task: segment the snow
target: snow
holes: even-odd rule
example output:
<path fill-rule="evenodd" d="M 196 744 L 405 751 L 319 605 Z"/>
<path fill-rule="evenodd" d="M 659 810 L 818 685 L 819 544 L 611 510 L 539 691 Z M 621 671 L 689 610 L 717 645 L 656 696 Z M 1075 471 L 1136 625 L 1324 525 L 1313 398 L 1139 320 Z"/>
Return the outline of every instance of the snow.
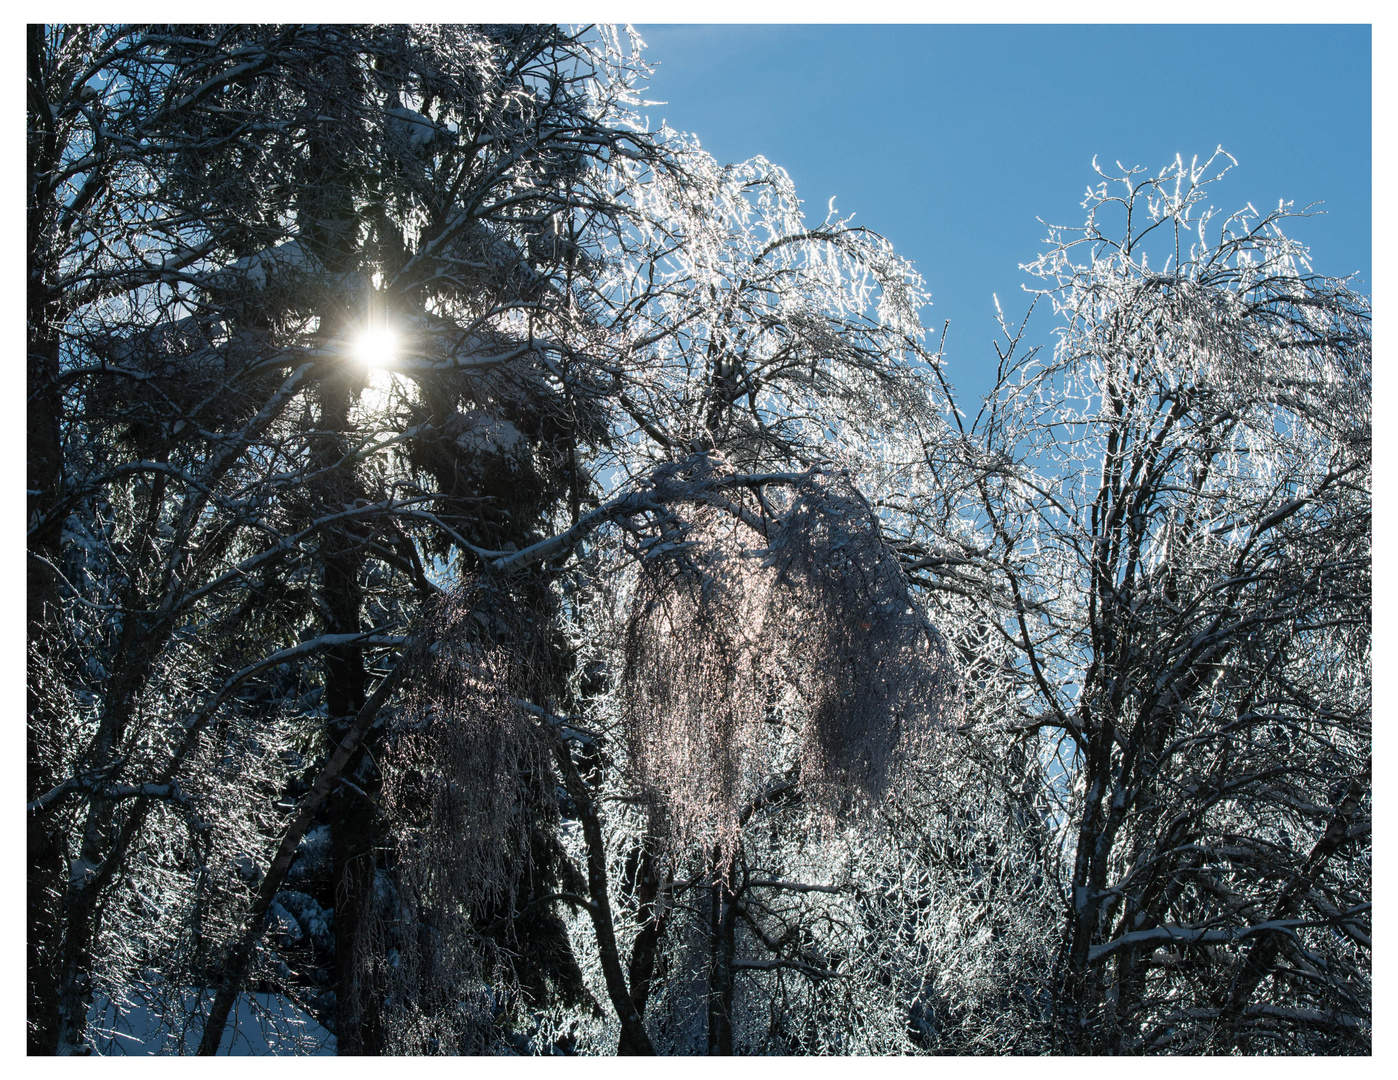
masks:
<path fill-rule="evenodd" d="M 304 267 L 308 257 L 298 240 L 290 240 L 285 243 L 272 247 L 246 259 L 238 260 L 233 267 L 237 269 L 245 269 L 248 282 L 258 289 L 265 288 L 269 270 L 274 273 L 287 270 L 293 270 Z"/>
<path fill-rule="evenodd" d="M 269 910 L 272 915 L 272 923 L 269 927 L 269 933 L 281 934 L 285 945 L 296 946 L 308 938 L 321 953 L 333 953 L 333 909 L 322 908 L 314 898 L 303 892 L 287 890 L 276 894 Z"/>
<path fill-rule="evenodd" d="M 322 825 L 309 830 L 299 843 L 295 859 L 287 875 L 287 882 L 292 883 L 314 879 L 317 875 L 329 872 L 331 854 L 330 849 L 331 841 L 329 827 Z M 317 696 L 312 705 L 318 704 L 320 691 L 316 690 Z"/>
<path fill-rule="evenodd" d="M 194 1012 L 204 1013 L 213 1000 L 214 991 L 204 990 L 199 1002 L 193 992 L 183 994 L 183 1007 L 179 1015 L 160 1015 L 160 998 L 119 1008 L 107 998 L 98 997 L 89 1013 L 88 1034 L 99 1056 L 194 1055 L 202 1032 L 202 1021 Z M 298 1055 L 324 1056 L 335 1055 L 335 1037 L 289 1000 L 276 994 L 242 994 L 227 1023 L 219 1054 L 233 1056 Z"/>
<path fill-rule="evenodd" d="M 472 410 L 458 415 L 459 423 L 464 430 L 456 439 L 456 444 L 464 450 L 482 454 L 517 455 L 527 450 L 527 442 L 523 433 L 509 421 L 492 415 L 482 410 Z"/>
<path fill-rule="evenodd" d="M 433 141 L 437 131 L 436 125 L 425 115 L 410 109 L 399 107 L 386 110 L 387 121 L 386 126 L 388 131 L 395 136 L 404 140 L 411 146 L 427 145 Z"/>
<path fill-rule="evenodd" d="M 289 272 L 310 270 L 311 258 L 298 239 L 292 239 L 265 249 L 252 255 L 235 260 L 224 269 L 208 276 L 204 281 L 213 288 L 235 288 L 244 281 L 258 290 L 266 289 L 270 277 Z"/>

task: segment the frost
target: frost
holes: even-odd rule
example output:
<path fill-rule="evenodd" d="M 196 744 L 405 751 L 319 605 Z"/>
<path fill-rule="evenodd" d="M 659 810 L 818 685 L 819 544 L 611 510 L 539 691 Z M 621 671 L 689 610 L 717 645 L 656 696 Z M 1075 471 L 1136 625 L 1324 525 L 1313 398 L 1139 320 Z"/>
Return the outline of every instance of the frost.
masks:
<path fill-rule="evenodd" d="M 310 880 L 323 875 L 329 870 L 331 855 L 331 841 L 329 826 L 318 826 L 307 831 L 298 845 L 296 856 L 288 872 L 287 881 Z"/>
<path fill-rule="evenodd" d="M 333 909 L 322 908 L 314 898 L 305 893 L 296 891 L 284 891 L 276 894 L 274 904 L 285 922 L 281 923 L 288 938 L 288 944 L 294 944 L 306 937 L 321 954 L 334 954 L 333 923 Z"/>

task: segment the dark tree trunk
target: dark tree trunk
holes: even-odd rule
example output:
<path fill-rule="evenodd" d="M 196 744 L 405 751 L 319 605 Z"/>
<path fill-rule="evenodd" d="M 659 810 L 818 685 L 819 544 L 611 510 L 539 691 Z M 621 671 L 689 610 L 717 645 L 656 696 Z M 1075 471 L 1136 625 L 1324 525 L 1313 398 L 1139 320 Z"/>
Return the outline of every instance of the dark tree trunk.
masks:
<path fill-rule="evenodd" d="M 338 1052 L 345 1055 L 376 1054 L 382 1041 L 372 989 L 362 984 L 372 958 L 361 955 L 364 921 L 373 898 L 375 813 L 371 800 L 375 785 L 368 777 L 373 767 L 361 746 L 328 801 L 335 922 L 336 1035 Z M 362 545 L 351 527 L 334 527 L 322 538 L 322 582 L 320 598 L 325 633 L 352 634 L 360 632 Z M 321 466 L 330 469 L 322 484 L 321 513 L 328 513 L 352 503 L 360 493 L 352 465 L 340 465 L 346 446 L 350 389 L 344 374 L 330 376 L 323 386 L 321 424 L 326 433 L 318 455 Z M 355 644 L 328 648 L 324 660 L 326 705 L 331 718 L 331 736 L 337 743 L 365 702 L 364 650 Z"/>
<path fill-rule="evenodd" d="M 56 662 L 50 631 L 58 600 L 55 566 L 60 554 L 61 522 L 54 513 L 62 484 L 61 398 L 58 392 L 59 344 L 53 324 L 57 316 L 50 280 L 46 178 L 58 154 L 46 87 L 48 77 L 43 25 L 27 27 L 28 99 L 28 176 L 27 241 L 29 265 L 27 348 L 27 510 L 31 527 L 43 523 L 29 535 L 27 563 L 27 801 L 32 801 L 56 784 L 45 748 L 59 737 L 57 719 L 41 684 Z M 65 851 L 61 834 L 50 828 L 44 816 L 34 816 L 28 821 L 27 905 L 28 1053 L 53 1055 L 58 1049 L 59 1007 L 56 973 L 61 925 L 59 914 L 64 886 Z"/>
<path fill-rule="evenodd" d="M 634 942 L 628 973 L 632 1000 L 639 1015 L 643 1016 L 655 971 L 657 953 L 664 931 L 667 913 L 658 902 L 661 894 L 661 882 L 648 844 L 643 847 L 640 855 L 636 884 L 638 904 L 636 919 L 641 928 Z"/>
<path fill-rule="evenodd" d="M 608 994 L 621 1024 L 620 1055 L 653 1055 L 655 1051 L 632 999 L 620 961 L 608 895 L 605 845 L 593 800 L 572 759 L 570 749 L 560 740 L 555 748 L 555 756 L 568 793 L 577 808 L 587 850 L 589 906 Z"/>
<path fill-rule="evenodd" d="M 729 1056 L 733 1054 L 732 1014 L 734 990 L 734 967 L 736 908 L 731 887 L 731 875 L 735 867 L 731 859 L 725 873 L 715 851 L 715 880 L 711 886 L 710 905 L 711 954 L 708 996 L 708 1051 L 710 1055 Z"/>
<path fill-rule="evenodd" d="M 331 832 L 335 906 L 336 1021 L 337 1052 L 341 1055 L 374 1055 L 381 1052 L 383 1036 L 372 977 L 374 963 L 366 923 L 373 904 L 375 867 L 373 847 L 375 813 L 361 787 L 341 782 L 328 801 Z"/>
<path fill-rule="evenodd" d="M 43 820 L 32 818 L 28 824 L 27 933 L 28 991 L 28 1053 L 50 1055 L 56 1052 L 58 1044 L 58 990 L 55 949 L 59 927 L 58 911 L 62 896 L 64 853 L 61 835 L 47 828 Z"/>

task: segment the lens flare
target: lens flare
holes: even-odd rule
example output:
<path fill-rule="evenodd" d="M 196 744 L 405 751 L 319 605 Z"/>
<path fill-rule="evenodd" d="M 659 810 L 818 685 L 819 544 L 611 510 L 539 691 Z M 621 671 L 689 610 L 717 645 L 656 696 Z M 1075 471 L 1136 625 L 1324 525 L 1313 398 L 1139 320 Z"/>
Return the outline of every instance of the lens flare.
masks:
<path fill-rule="evenodd" d="M 362 329 L 355 338 L 352 347 L 353 354 L 357 360 L 369 367 L 382 367 L 391 365 L 397 358 L 399 346 L 398 335 L 390 328 L 381 326 Z"/>

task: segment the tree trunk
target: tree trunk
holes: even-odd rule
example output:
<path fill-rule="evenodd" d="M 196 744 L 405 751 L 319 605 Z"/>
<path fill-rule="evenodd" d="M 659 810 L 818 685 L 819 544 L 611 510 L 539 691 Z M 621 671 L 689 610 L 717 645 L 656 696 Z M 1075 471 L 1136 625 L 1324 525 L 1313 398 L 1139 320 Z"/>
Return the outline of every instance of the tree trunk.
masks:
<path fill-rule="evenodd" d="M 380 683 L 359 713 L 288 824 L 278 848 L 260 886 L 241 935 L 229 950 L 220 987 L 213 1001 L 197 1053 L 204 1057 L 217 1052 L 233 1004 L 241 990 L 253 950 L 265 929 L 269 909 L 294 860 L 298 846 L 321 806 L 359 749 L 363 736 L 375 721 L 377 714 L 404 676 L 406 668 L 401 658 L 399 663 Z"/>
<path fill-rule="evenodd" d="M 715 850 L 715 880 L 711 886 L 710 905 L 711 955 L 708 996 L 708 1051 L 709 1055 L 732 1056 L 733 1050 L 732 1014 L 734 990 L 734 968 L 736 908 L 731 887 L 731 875 L 735 868 L 731 859 L 724 873 L 720 868 L 719 853 Z"/>
<path fill-rule="evenodd" d="M 374 844 L 375 810 L 360 786 L 341 782 L 328 799 L 335 902 L 336 1037 L 338 1054 L 343 1056 L 376 1055 L 382 1051 L 382 1025 L 372 980 L 373 962 L 372 945 L 364 931 L 374 898 Z M 352 767 L 346 775 L 357 778 L 360 772 Z M 362 746 L 357 755 L 361 763 L 366 759 Z"/>
<path fill-rule="evenodd" d="M 618 952 L 607 889 L 606 852 L 600 825 L 592 799 L 572 759 L 570 750 L 560 738 L 555 748 L 555 756 L 569 794 L 577 808 L 587 850 L 589 905 L 608 994 L 622 1027 L 619 1055 L 654 1055 L 655 1051 L 628 989 Z"/>
<path fill-rule="evenodd" d="M 338 1053 L 346 1055 L 376 1054 L 380 1044 L 373 991 L 361 984 L 371 959 L 360 955 L 363 924 L 373 894 L 375 810 L 371 802 L 372 793 L 356 781 L 364 779 L 366 756 L 361 745 L 328 801 L 335 922 L 336 1033 Z M 326 633 L 351 635 L 360 631 L 362 548 L 360 539 L 349 527 L 329 529 L 321 541 L 322 582 L 319 601 Z M 322 388 L 321 427 L 326 434 L 317 450 L 318 466 L 329 470 L 322 482 L 321 511 L 330 512 L 351 503 L 361 494 L 352 464 L 343 464 L 351 393 L 346 373 L 337 372 L 326 379 Z M 326 702 L 331 721 L 331 735 L 338 743 L 365 702 L 363 649 L 355 644 L 328 648 L 324 660 Z"/>
<path fill-rule="evenodd" d="M 32 801 L 56 783 L 45 748 L 61 737 L 58 719 L 42 686 L 45 677 L 52 677 L 57 659 L 50 631 L 59 601 L 54 566 L 60 555 L 61 523 L 54 514 L 62 484 L 61 397 L 58 391 L 59 345 L 53 324 L 57 319 L 50 281 L 47 179 L 57 154 L 47 88 L 47 60 L 43 25 L 33 24 L 27 27 L 28 113 L 29 118 L 27 237 L 29 265 L 27 348 L 27 510 L 31 528 L 41 520 L 45 524 L 29 534 L 27 566 L 27 801 Z M 29 819 L 27 831 L 28 863 L 27 883 L 28 1053 L 53 1055 L 58 1049 L 59 1017 L 57 970 L 65 856 L 63 837 L 40 816 Z"/>
<path fill-rule="evenodd" d="M 663 888 L 648 843 L 642 847 L 637 874 L 637 892 L 638 904 L 636 919 L 641 928 L 633 944 L 628 974 L 632 1000 L 638 1014 L 643 1016 L 655 970 L 656 957 L 668 915 L 659 902 Z"/>

